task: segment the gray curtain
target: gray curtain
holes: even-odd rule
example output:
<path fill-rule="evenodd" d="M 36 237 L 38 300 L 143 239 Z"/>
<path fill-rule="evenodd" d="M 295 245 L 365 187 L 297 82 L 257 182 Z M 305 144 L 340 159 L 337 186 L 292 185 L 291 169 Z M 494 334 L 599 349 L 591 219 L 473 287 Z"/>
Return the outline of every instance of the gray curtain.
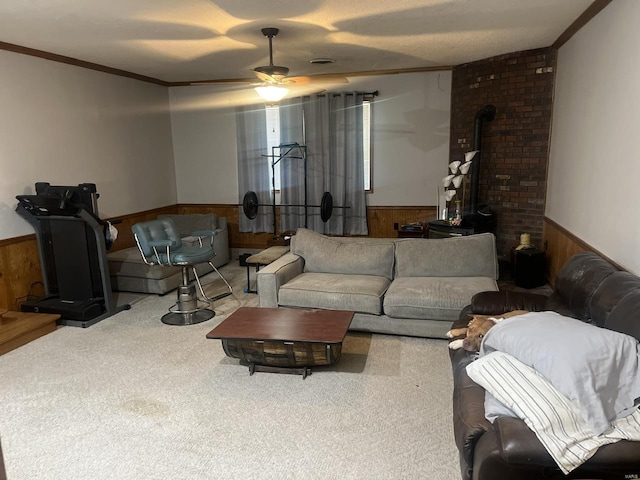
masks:
<path fill-rule="evenodd" d="M 271 170 L 269 159 L 263 156 L 267 153 L 266 118 L 264 105 L 236 107 L 237 151 L 238 173 L 239 203 L 242 204 L 245 193 L 252 190 L 258 195 L 258 203 L 269 206 L 258 207 L 258 216 L 252 220 L 245 215 L 242 207 L 240 207 L 239 218 L 239 232 L 273 232 L 273 226 L 274 218 L 271 207 L 272 203 Z"/>
<path fill-rule="evenodd" d="M 334 208 L 330 219 L 326 223 L 322 221 L 319 208 L 307 208 L 306 227 L 318 232 L 337 235 L 368 235 L 366 216 L 366 199 L 364 188 L 362 103 L 363 94 L 355 93 L 330 93 L 287 100 L 280 103 L 281 143 L 298 143 L 306 146 L 306 190 L 305 185 L 304 160 L 290 161 L 283 159 L 281 166 L 281 204 L 304 204 L 305 194 L 308 205 L 320 205 L 324 192 L 331 192 L 334 206 L 348 206 L 348 209 Z M 305 226 L 304 207 L 281 207 L 281 230 L 292 230 Z"/>

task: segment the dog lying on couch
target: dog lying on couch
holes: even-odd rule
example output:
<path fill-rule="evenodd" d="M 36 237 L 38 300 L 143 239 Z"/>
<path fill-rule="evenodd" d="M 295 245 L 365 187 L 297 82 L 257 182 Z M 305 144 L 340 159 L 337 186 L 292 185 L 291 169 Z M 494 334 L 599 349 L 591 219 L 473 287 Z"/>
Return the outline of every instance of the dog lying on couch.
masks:
<path fill-rule="evenodd" d="M 526 310 L 516 310 L 500 315 L 491 316 L 489 315 L 473 315 L 467 326 L 467 327 L 449 330 L 445 335 L 449 338 L 453 338 L 464 335 L 464 339 L 460 338 L 454 340 L 449 343 L 449 349 L 454 350 L 463 349 L 470 352 L 479 352 L 482 340 L 489 330 L 497 323 L 505 319 L 528 313 Z"/>

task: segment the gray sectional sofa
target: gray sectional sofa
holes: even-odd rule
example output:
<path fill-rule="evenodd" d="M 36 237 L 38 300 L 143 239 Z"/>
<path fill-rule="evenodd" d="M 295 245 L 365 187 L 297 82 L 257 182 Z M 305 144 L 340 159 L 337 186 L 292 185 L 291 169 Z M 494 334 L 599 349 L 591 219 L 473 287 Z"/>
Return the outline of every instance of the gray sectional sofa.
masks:
<path fill-rule="evenodd" d="M 443 338 L 460 312 L 477 292 L 497 290 L 498 266 L 494 235 L 489 233 L 445 239 L 383 239 L 356 237 L 328 237 L 306 229 L 299 229 L 292 238 L 290 252 L 258 272 L 257 279 L 260 307 L 289 307 L 351 310 L 357 312 L 349 329 L 382 333 Z"/>
<path fill-rule="evenodd" d="M 155 294 L 164 294 L 178 287 L 182 282 L 182 267 L 168 267 L 156 265 L 152 266 L 145 264 L 137 246 L 107 254 L 109 266 L 112 289 L 118 291 L 125 291 Z M 181 236 L 183 243 L 193 243 L 198 239 L 191 236 L 192 232 L 207 230 L 215 231 L 214 244 L 214 250 L 216 254 L 212 262 L 217 268 L 228 263 L 230 258 L 226 218 L 209 213 L 207 214 L 161 215 L 157 218 L 170 217 L 174 222 Z M 203 275 L 212 271 L 211 267 L 205 263 L 197 266 L 198 275 Z"/>

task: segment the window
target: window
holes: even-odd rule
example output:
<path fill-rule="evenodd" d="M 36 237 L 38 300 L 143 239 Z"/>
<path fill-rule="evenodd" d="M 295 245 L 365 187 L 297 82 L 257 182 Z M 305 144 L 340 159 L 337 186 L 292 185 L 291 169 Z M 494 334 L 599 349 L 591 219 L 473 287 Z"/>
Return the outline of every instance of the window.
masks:
<path fill-rule="evenodd" d="M 278 156 L 279 152 L 277 148 L 274 153 L 273 146 L 277 147 L 280 143 L 280 123 L 279 108 L 276 104 L 275 106 L 267 106 L 265 109 L 266 114 L 267 136 L 267 147 L 268 155 L 274 154 Z M 275 189 L 276 191 L 280 190 L 280 163 L 275 165 L 274 176 Z M 269 160 L 269 164 L 271 167 L 272 162 L 278 159 L 271 157 L 267 157 Z"/>
<path fill-rule="evenodd" d="M 370 121 L 371 115 L 371 102 L 366 99 L 363 103 L 363 152 L 364 174 L 364 191 L 369 192 L 372 190 L 371 185 L 371 146 L 370 137 L 371 125 Z"/>
<path fill-rule="evenodd" d="M 371 140 L 370 136 L 371 124 L 371 102 L 366 99 L 363 103 L 363 152 L 364 174 L 364 190 L 368 192 L 371 191 Z M 268 155 L 274 154 L 273 147 L 277 147 L 280 143 L 280 125 L 279 108 L 276 104 L 275 106 L 267 106 L 265 109 L 266 119 Z M 280 190 L 280 164 L 277 163 L 274 170 L 275 184 L 275 191 Z M 271 163 L 277 158 L 268 157 Z M 278 155 L 279 152 L 276 148 L 275 155 Z"/>

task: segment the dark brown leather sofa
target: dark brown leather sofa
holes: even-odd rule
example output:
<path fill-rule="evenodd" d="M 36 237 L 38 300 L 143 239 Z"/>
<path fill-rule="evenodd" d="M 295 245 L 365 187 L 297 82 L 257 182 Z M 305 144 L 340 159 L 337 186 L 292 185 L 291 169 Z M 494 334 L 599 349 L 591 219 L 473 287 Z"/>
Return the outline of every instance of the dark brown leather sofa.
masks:
<path fill-rule="evenodd" d="M 602 447 L 586 462 L 568 475 L 563 474 L 532 431 L 519 419 L 500 417 L 492 424 L 485 419 L 484 403 L 485 391 L 467 376 L 465 368 L 473 359 L 474 355 L 462 350 L 450 351 L 454 380 L 453 407 L 454 434 L 460 458 L 462 480 L 622 479 L 640 479 L 640 442 L 623 441 Z M 480 293 L 473 297 L 471 304 L 464 309 L 452 328 L 464 327 L 468 322 L 470 313 L 495 315 L 514 310 L 544 311 L 550 310 L 613 330 L 640 338 L 640 277 L 619 270 L 597 254 L 584 252 L 572 256 L 558 274 L 554 293 L 548 297 L 525 292 L 505 291 Z"/>

